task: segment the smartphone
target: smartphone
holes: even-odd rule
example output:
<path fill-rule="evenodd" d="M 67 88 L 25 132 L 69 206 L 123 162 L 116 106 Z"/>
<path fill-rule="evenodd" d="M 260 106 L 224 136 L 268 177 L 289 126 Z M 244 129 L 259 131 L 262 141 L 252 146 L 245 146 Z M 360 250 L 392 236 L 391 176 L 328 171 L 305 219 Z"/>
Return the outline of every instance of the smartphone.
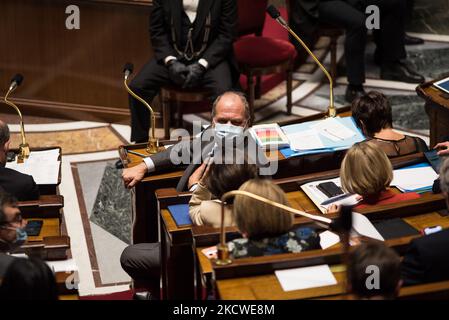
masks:
<path fill-rule="evenodd" d="M 337 186 L 334 182 L 325 182 L 317 185 L 317 188 L 322 192 L 329 198 L 341 195 L 344 193 L 341 188 Z"/>
<path fill-rule="evenodd" d="M 26 227 L 26 231 L 28 236 L 39 236 L 40 233 L 43 225 L 43 220 L 29 220 Z"/>
<path fill-rule="evenodd" d="M 441 163 L 441 159 L 438 155 L 437 152 L 439 151 L 435 150 L 431 150 L 433 151 L 424 152 L 424 154 L 427 159 L 434 170 L 435 170 L 438 174 L 440 169 Z"/>

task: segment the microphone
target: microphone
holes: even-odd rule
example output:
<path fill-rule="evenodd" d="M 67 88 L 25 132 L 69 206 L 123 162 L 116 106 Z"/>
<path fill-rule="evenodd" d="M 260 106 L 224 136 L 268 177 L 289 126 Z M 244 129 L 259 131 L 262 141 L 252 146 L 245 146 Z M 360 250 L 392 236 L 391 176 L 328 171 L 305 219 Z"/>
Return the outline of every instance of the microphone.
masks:
<path fill-rule="evenodd" d="M 20 118 L 21 142 L 19 146 L 19 153 L 17 159 L 17 163 L 23 163 L 25 159 L 29 157 L 30 153 L 30 149 L 28 144 L 26 141 L 24 126 L 23 117 L 21 112 L 17 105 L 7 99 L 13 91 L 21 84 L 24 78 L 21 74 L 17 74 L 12 78 L 10 86 L 4 98 L 4 102 L 15 109 Z"/>
<path fill-rule="evenodd" d="M 128 62 L 124 65 L 123 69 L 124 75 L 124 84 L 125 88 L 129 94 L 142 103 L 150 112 L 151 129 L 149 137 L 149 141 L 146 150 L 148 153 L 153 154 L 157 153 L 159 150 L 159 142 L 155 135 L 155 116 L 154 112 L 152 108 L 146 101 L 131 90 L 128 85 L 127 81 L 129 77 L 132 73 L 134 68 L 133 64 Z"/>
<path fill-rule="evenodd" d="M 328 108 L 328 117 L 336 117 L 336 110 L 334 105 L 333 84 L 333 80 L 329 73 L 326 69 L 321 63 L 318 59 L 303 41 L 289 26 L 287 22 L 282 18 L 278 9 L 275 6 L 271 5 L 267 7 L 266 12 L 293 36 L 313 59 L 326 76 L 328 79 L 330 86 L 330 100 Z"/>
<path fill-rule="evenodd" d="M 23 80 L 23 75 L 19 74 L 17 74 L 12 78 L 10 88 L 9 86 L 9 91 L 13 91 L 14 90 L 19 86 L 20 86 Z"/>
<path fill-rule="evenodd" d="M 128 62 L 124 66 L 123 71 L 125 75 L 125 79 L 129 79 L 128 78 L 133 72 L 134 66 L 133 64 Z"/>
<path fill-rule="evenodd" d="M 275 20 L 284 27 L 288 27 L 288 25 L 286 21 L 284 20 L 279 11 L 274 5 L 269 5 L 266 10 L 267 12 L 270 16 L 272 18 Z"/>

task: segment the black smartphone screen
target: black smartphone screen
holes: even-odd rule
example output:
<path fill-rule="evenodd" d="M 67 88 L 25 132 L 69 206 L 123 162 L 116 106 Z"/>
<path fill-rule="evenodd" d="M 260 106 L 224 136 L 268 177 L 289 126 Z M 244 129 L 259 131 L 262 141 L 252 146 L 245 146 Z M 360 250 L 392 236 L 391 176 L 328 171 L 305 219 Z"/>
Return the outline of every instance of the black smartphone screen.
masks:
<path fill-rule="evenodd" d="M 30 236 L 39 236 L 40 233 L 42 228 L 43 222 L 42 220 L 32 220 L 28 221 L 26 228 L 27 235 Z"/>
<path fill-rule="evenodd" d="M 325 182 L 317 185 L 317 188 L 322 192 L 329 198 L 340 195 L 344 193 L 334 182 Z"/>

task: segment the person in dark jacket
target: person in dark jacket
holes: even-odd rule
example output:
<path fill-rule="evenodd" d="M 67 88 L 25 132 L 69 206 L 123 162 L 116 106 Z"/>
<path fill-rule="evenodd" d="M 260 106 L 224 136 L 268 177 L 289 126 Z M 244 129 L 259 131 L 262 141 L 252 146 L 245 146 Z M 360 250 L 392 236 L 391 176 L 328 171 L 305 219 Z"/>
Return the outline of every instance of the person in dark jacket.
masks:
<path fill-rule="evenodd" d="M 12 169 L 6 168 L 5 166 L 7 162 L 7 154 L 9 150 L 10 142 L 10 132 L 7 124 L 0 120 L 0 186 L 7 192 L 16 197 L 19 201 L 34 200 L 39 198 L 39 190 L 32 176 L 24 174 Z"/>

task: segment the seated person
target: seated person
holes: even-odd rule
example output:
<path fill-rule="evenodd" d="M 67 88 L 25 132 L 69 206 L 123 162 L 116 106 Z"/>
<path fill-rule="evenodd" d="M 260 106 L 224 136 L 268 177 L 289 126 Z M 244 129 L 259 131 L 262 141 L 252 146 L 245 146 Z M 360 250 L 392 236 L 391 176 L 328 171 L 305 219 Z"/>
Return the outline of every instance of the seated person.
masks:
<path fill-rule="evenodd" d="M 292 252 L 292 253 L 321 248 L 319 243 L 320 239 L 313 229 L 307 228 L 293 228 L 294 214 L 249 197 L 238 195 L 234 198 L 233 213 L 234 219 L 238 228 L 242 234 L 244 238 L 236 239 L 228 243 L 231 255 L 235 258 L 251 257 L 269 255 Z M 249 192 L 279 203 L 289 206 L 289 204 L 284 193 L 281 188 L 269 180 L 259 179 L 252 179 L 242 185 L 239 190 Z"/>
<path fill-rule="evenodd" d="M 193 224 L 211 226 L 217 228 L 221 226 L 221 205 L 219 199 L 227 192 L 238 189 L 243 183 L 258 176 L 258 170 L 256 164 L 248 164 L 248 160 L 243 164 L 219 164 L 211 163 L 208 167 L 204 162 L 201 167 L 206 171 L 195 189 L 189 202 L 189 214 Z M 235 225 L 232 216 L 232 207 L 225 206 L 225 225 L 230 226 Z"/>
<path fill-rule="evenodd" d="M 362 195 L 363 199 L 361 203 L 355 208 L 361 208 L 367 205 L 379 205 L 419 198 L 419 194 L 412 192 L 396 194 L 388 188 L 393 178 L 393 169 L 390 161 L 387 156 L 378 145 L 370 141 L 356 144 L 348 150 L 342 162 L 340 172 L 341 185 L 345 192 Z"/>
<path fill-rule="evenodd" d="M 133 167 L 124 169 L 122 176 L 125 186 L 129 188 L 133 187 L 143 179 L 147 173 L 158 171 L 177 166 L 172 162 L 172 158 L 180 154 L 184 155 L 187 154 L 191 160 L 177 186 L 177 191 L 184 191 L 188 185 L 188 181 L 192 184 L 199 182 L 189 180 L 191 175 L 199 176 L 200 169 L 199 166 L 208 156 L 207 156 L 215 146 L 214 135 L 209 133 L 212 128 L 218 133 L 223 136 L 233 135 L 238 133 L 243 135 L 243 131 L 249 126 L 250 118 L 250 112 L 247 100 L 243 94 L 238 92 L 226 92 L 215 100 L 212 107 L 212 122 L 211 126 L 202 132 L 200 137 L 192 141 L 188 140 L 184 140 L 163 151 L 145 158 L 140 164 Z M 196 149 L 200 150 L 199 154 L 193 154 Z"/>
<path fill-rule="evenodd" d="M 412 240 L 406 253 L 403 258 L 402 265 L 402 278 L 405 285 L 411 285 L 438 281 L 449 280 L 449 256 L 448 252 L 449 244 L 449 228 L 439 232 L 425 236 Z M 446 199 L 446 203 L 449 209 L 449 159 L 445 159 L 440 168 L 440 177 L 441 189 Z"/>
<path fill-rule="evenodd" d="M 22 219 L 20 211 L 17 206 L 17 202 L 15 198 L 9 194 L 4 192 L 0 192 L 0 278 L 3 276 L 7 269 L 14 259 L 14 258 L 7 253 L 11 253 L 26 241 L 27 237 L 25 229 L 26 225 L 26 221 Z"/>
<path fill-rule="evenodd" d="M 392 112 L 391 106 L 386 96 L 379 92 L 372 91 L 354 100 L 352 104 L 352 115 L 357 125 L 362 131 L 368 140 L 376 144 L 386 153 L 388 157 L 393 157 L 428 151 L 426 143 L 420 137 L 414 137 L 402 134 L 393 129 Z"/>
<path fill-rule="evenodd" d="M 24 174 L 9 168 L 5 168 L 7 161 L 7 154 L 9 150 L 10 140 L 10 132 L 7 124 L 0 120 L 0 186 L 7 192 L 16 197 L 19 201 L 34 200 L 39 198 L 39 190 L 32 176 Z"/>
<path fill-rule="evenodd" d="M 43 260 L 31 258 L 17 258 L 11 263 L 4 276 L 0 288 L 0 300 L 40 300 L 51 301 L 58 300 L 57 286 L 55 276 L 49 267 Z"/>
<path fill-rule="evenodd" d="M 347 274 L 348 278 L 348 290 L 359 299 L 378 300 L 389 300 L 394 299 L 398 296 L 402 283 L 400 276 L 400 258 L 395 251 L 388 247 L 383 242 L 377 241 L 365 243 L 360 245 L 349 255 L 348 270 Z M 379 278 L 375 280 L 376 272 Z M 378 268 L 377 271 L 373 266 Z"/>

